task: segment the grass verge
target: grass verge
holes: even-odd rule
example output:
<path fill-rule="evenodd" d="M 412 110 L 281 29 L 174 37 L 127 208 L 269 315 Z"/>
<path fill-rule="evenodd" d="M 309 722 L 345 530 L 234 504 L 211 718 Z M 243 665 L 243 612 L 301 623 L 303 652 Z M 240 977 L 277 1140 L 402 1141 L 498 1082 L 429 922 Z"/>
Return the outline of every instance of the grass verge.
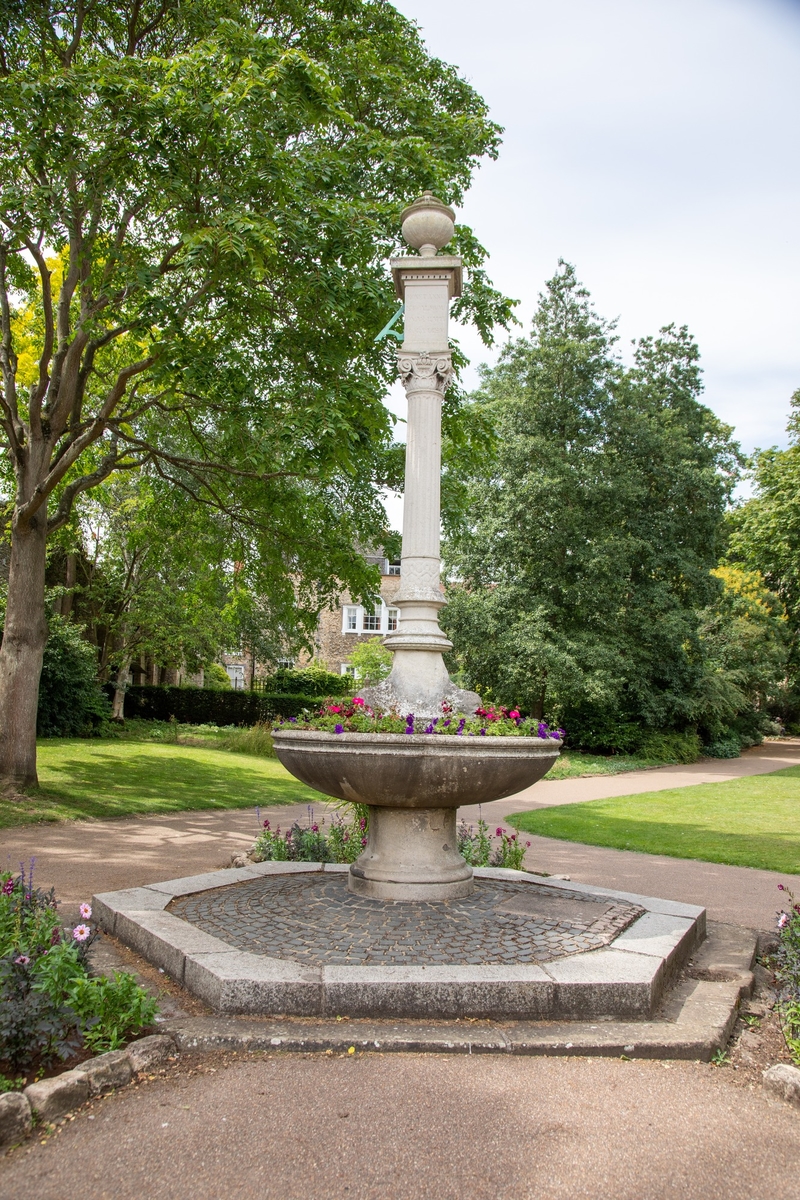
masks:
<path fill-rule="evenodd" d="M 533 834 L 599 846 L 800 874 L 800 767 L 790 767 L 765 775 L 542 809 L 512 816 L 507 820 L 517 828 Z"/>
<path fill-rule="evenodd" d="M 40 821 L 120 818 L 138 814 L 248 807 L 320 802 L 320 794 L 298 782 L 275 759 L 192 746 L 127 740 L 43 739 L 38 745 L 39 788 L 16 800 L 0 799 L 0 829 Z"/>
<path fill-rule="evenodd" d="M 574 751 L 566 751 L 561 754 L 545 777 L 549 780 L 619 774 L 627 772 L 669 765 L 666 761 L 627 755 L 602 756 Z"/>

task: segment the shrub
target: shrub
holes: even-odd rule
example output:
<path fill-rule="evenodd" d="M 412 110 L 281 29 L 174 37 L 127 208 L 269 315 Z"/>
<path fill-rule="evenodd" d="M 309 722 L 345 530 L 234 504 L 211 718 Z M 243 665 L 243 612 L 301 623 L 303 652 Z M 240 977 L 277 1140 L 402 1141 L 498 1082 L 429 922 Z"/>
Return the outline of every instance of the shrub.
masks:
<path fill-rule="evenodd" d="M 126 716 L 148 720 L 169 721 L 173 718 L 180 723 L 199 725 L 205 724 L 221 726 L 254 726 L 260 722 L 268 722 L 277 717 L 297 717 L 307 709 L 317 709 L 320 703 L 319 697 L 305 694 L 280 694 L 234 690 L 222 690 L 144 685 L 131 687 L 126 694 Z"/>
<path fill-rule="evenodd" d="M 721 736 L 715 739 L 703 747 L 704 756 L 723 759 L 739 757 L 741 753 L 741 744 L 736 734 L 730 734 Z"/>
<path fill-rule="evenodd" d="M 70 1057 L 84 1044 L 93 1050 L 117 1048 L 127 1036 L 153 1021 L 157 1004 L 128 974 L 115 975 L 113 980 L 89 978 L 85 954 L 94 937 L 88 923 L 92 908 L 81 905 L 81 922 L 73 929 L 71 937 L 61 929 L 53 892 L 45 893 L 33 887 L 31 873 L 22 872 L 16 878 L 7 872 L 0 875 L 0 1063 L 18 1071 Z"/>
<path fill-rule="evenodd" d="M 232 690 L 232 685 L 230 677 L 223 665 L 216 663 L 212 663 L 204 669 L 203 678 L 205 690 Z"/>
<path fill-rule="evenodd" d="M 700 737 L 695 732 L 655 732 L 647 735 L 641 742 L 636 751 L 640 756 L 653 761 L 669 763 L 694 763 L 699 757 L 702 749 Z"/>
<path fill-rule="evenodd" d="M 353 650 L 350 656 L 350 663 L 354 669 L 360 685 L 373 686 L 386 679 L 392 670 L 393 655 L 384 645 L 380 637 L 374 637 L 357 645 Z"/>
<path fill-rule="evenodd" d="M 95 649 L 83 639 L 77 626 L 55 615 L 49 618 L 49 634 L 44 654 L 38 701 L 37 734 L 43 737 L 65 737 L 98 734 L 110 714 L 110 705 L 96 679 L 97 662 Z"/>
<path fill-rule="evenodd" d="M 784 1035 L 789 1050 L 796 1065 L 800 1066 L 800 904 L 796 904 L 794 895 L 784 885 L 778 884 L 779 890 L 785 892 L 789 899 L 789 905 L 778 915 L 778 949 L 774 957 L 775 976 L 780 989 L 778 1008 L 782 1018 Z"/>
<path fill-rule="evenodd" d="M 326 670 L 317 664 L 312 663 L 301 669 L 278 669 L 259 683 L 259 689 L 269 694 L 301 694 L 306 697 L 324 698 L 328 696 L 346 694 L 352 687 L 352 676 L 342 676 Z"/>

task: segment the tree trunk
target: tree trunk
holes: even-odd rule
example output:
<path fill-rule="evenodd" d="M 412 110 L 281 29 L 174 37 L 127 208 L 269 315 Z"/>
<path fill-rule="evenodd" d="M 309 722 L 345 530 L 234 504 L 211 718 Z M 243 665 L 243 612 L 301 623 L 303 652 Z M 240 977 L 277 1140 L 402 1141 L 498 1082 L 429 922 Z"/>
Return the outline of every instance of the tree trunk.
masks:
<path fill-rule="evenodd" d="M 114 683 L 115 690 L 112 705 L 112 709 L 111 720 L 120 723 L 124 721 L 124 700 L 128 685 L 128 677 L 130 669 L 130 662 L 126 661 L 119 666 L 115 674 Z"/>
<path fill-rule="evenodd" d="M 74 554 L 68 554 L 66 560 L 65 585 L 67 589 L 61 599 L 61 614 L 64 618 L 68 618 L 71 613 L 74 601 L 74 591 L 76 583 L 77 573 L 77 556 Z"/>
<path fill-rule="evenodd" d="M 39 685 L 44 650 L 48 634 L 44 603 L 47 523 L 46 506 L 42 505 L 26 526 L 13 526 L 6 615 L 0 657 L 0 785 L 6 792 L 37 785 L 36 756 L 36 729 Z"/>

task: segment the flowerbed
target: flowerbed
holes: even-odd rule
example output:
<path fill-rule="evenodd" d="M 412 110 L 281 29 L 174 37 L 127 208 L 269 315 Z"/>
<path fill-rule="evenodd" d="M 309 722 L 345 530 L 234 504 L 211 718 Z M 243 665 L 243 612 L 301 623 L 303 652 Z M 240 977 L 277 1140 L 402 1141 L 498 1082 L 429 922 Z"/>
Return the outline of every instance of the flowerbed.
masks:
<path fill-rule="evenodd" d="M 774 956 L 775 977 L 780 989 L 778 1004 L 778 1011 L 782 1021 L 785 1040 L 795 1065 L 800 1066 L 800 906 L 791 892 L 784 885 L 778 884 L 779 889 L 787 894 L 790 903 L 778 916 L 778 930 L 779 940 L 778 949 Z"/>
<path fill-rule="evenodd" d="M 365 805 L 346 803 L 350 815 L 347 819 L 339 813 L 334 813 L 329 830 L 324 831 L 325 819 L 315 820 L 313 808 L 309 806 L 306 826 L 296 821 L 283 833 L 279 825 L 273 829 L 269 820 L 259 821 L 262 827 L 251 851 L 251 857 L 256 861 L 289 861 L 353 863 L 366 846 L 369 827 L 369 808 Z M 458 851 L 471 866 L 495 866 L 521 870 L 526 849 L 531 845 L 530 841 L 522 842 L 518 833 L 498 827 L 495 833 L 500 842 L 493 847 L 487 822 L 481 818 L 476 829 L 462 820 L 458 830 Z"/>
<path fill-rule="evenodd" d="M 69 932 L 62 928 L 53 891 L 46 893 L 33 886 L 33 863 L 27 874 L 23 866 L 16 877 L 8 872 L 0 874 L 0 1069 L 7 1071 L 41 1074 L 57 1060 L 67 1060 L 86 1050 L 96 1053 L 120 1048 L 130 1035 L 153 1022 L 157 1007 L 155 1000 L 128 973 L 114 973 L 113 979 L 88 975 L 87 952 L 95 935 L 89 922 L 92 908 L 87 904 L 80 905 L 81 921 Z"/>
<path fill-rule="evenodd" d="M 471 717 L 455 713 L 447 702 L 442 705 L 442 715 L 431 720 L 417 719 L 413 713 L 405 715 L 373 709 L 360 696 L 347 700 L 330 699 L 314 714 L 306 713 L 276 723 L 276 728 L 286 727 L 337 733 L 367 733 L 420 734 L 460 736 L 524 736 L 562 740 L 565 735 L 564 729 L 553 729 L 545 722 L 529 717 L 523 717 L 517 709 L 485 707 L 477 708 Z"/>
<path fill-rule="evenodd" d="M 353 863 L 366 846 L 369 823 L 368 806 L 348 803 L 346 807 L 349 813 L 348 819 L 336 812 L 327 833 L 323 829 L 325 818 L 315 821 L 313 808 L 309 806 L 306 827 L 295 821 L 284 833 L 278 825 L 274 830 L 269 820 L 262 821 L 257 809 L 259 822 L 262 827 L 251 851 L 251 857 L 256 861 L 289 861 Z"/>

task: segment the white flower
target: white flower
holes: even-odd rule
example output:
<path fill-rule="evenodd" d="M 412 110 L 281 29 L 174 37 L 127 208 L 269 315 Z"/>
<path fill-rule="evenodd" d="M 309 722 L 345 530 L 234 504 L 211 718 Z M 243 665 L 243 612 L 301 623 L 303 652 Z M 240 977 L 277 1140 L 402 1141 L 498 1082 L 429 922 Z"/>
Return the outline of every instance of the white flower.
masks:
<path fill-rule="evenodd" d="M 779 915 L 777 924 L 779 929 L 784 928 L 789 922 L 789 913 L 783 912 Z"/>

